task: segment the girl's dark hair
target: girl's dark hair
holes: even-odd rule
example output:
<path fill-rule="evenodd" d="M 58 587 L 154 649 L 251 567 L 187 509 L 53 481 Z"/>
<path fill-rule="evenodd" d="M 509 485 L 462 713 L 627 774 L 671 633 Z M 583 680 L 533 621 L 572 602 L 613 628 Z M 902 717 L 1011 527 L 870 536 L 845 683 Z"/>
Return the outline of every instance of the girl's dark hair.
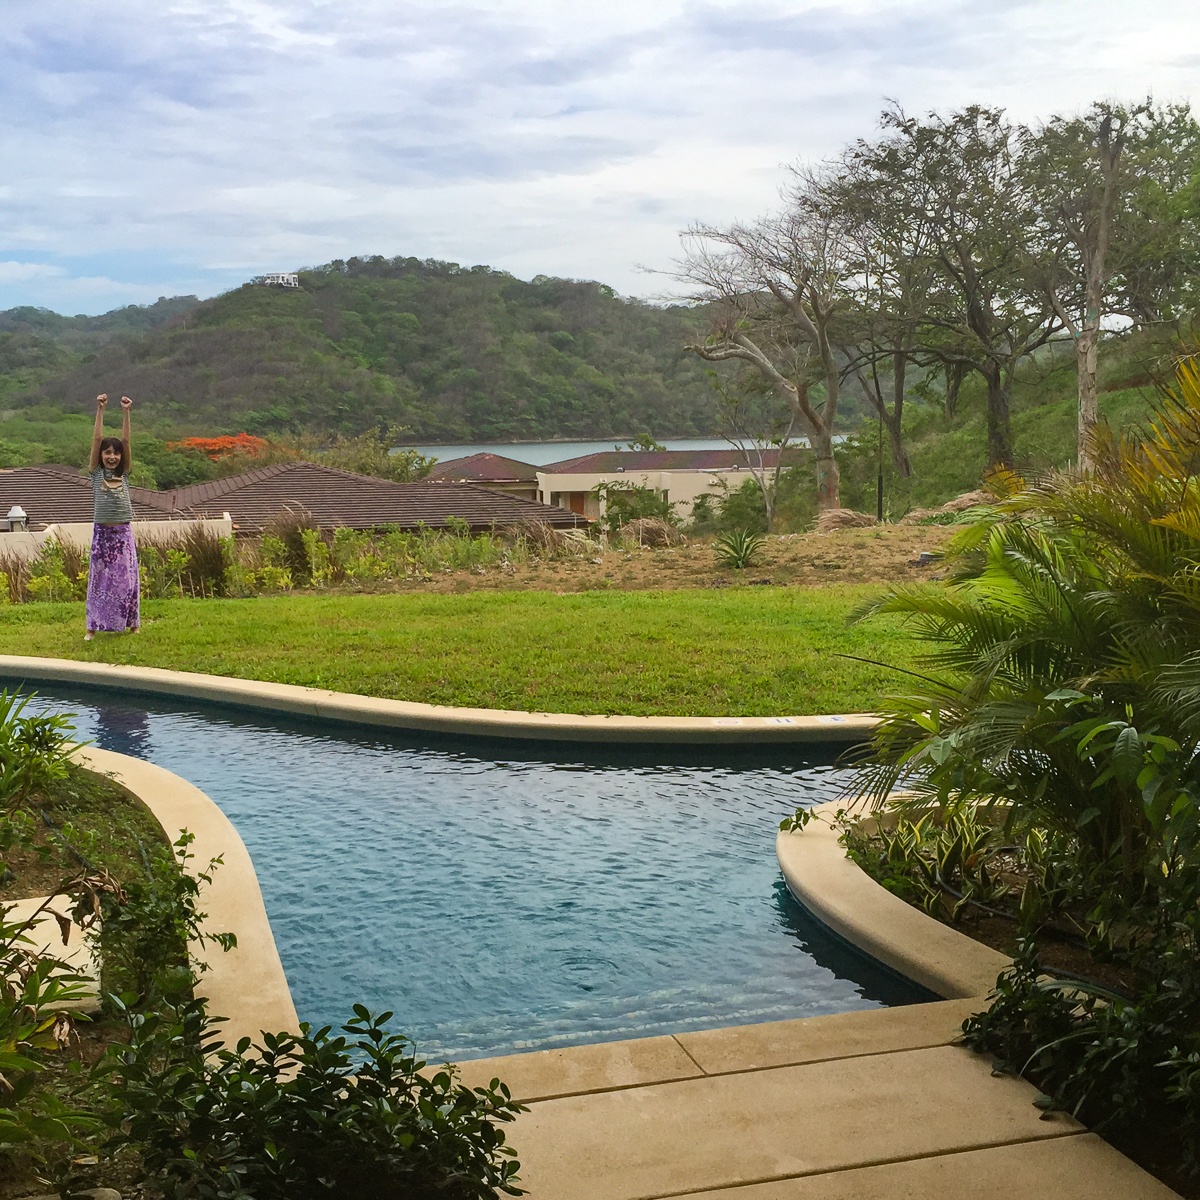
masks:
<path fill-rule="evenodd" d="M 128 474 L 130 466 L 129 458 L 124 443 L 120 438 L 112 437 L 103 437 L 100 442 L 99 453 L 101 457 L 106 449 L 115 449 L 121 454 L 121 462 L 114 473 L 123 476 Z M 103 466 L 102 456 L 99 461 L 101 466 Z"/>

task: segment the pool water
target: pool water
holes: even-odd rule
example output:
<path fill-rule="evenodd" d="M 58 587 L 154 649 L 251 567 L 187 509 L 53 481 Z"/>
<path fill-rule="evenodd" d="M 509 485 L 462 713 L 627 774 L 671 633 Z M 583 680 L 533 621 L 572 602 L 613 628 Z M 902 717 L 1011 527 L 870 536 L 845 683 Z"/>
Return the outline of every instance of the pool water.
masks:
<path fill-rule="evenodd" d="M 423 738 L 210 705 L 42 687 L 33 707 L 76 713 L 77 734 L 103 748 L 144 758 L 183 776 L 207 792 L 234 822 L 251 852 L 298 1013 L 307 1022 L 338 1025 L 356 1003 L 391 1012 L 424 1057 L 438 1061 L 844 1011 L 929 998 L 834 939 L 789 896 L 773 856 L 777 822 L 796 807 L 834 797 L 842 775 L 828 757 L 774 748 L 741 754 L 660 748 L 611 753 L 605 749 Z"/>

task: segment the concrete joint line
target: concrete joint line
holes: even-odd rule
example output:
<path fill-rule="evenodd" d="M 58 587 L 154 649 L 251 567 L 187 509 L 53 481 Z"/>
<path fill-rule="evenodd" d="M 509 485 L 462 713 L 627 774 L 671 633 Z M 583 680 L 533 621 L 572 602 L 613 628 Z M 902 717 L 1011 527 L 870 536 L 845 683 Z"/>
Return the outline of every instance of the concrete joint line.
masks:
<path fill-rule="evenodd" d="M 920 1154 L 878 1158 L 818 1170 L 776 1175 L 769 1175 L 717 1185 L 717 1190 L 728 1191 L 790 1180 L 841 1174 L 872 1168 L 940 1158 L 949 1158 L 956 1155 L 1025 1144 L 1038 1145 L 1044 1142 L 1089 1135 L 1090 1131 L 1082 1126 L 1054 1132 L 1038 1139 L 1020 1138 L 984 1142 L 960 1146 L 953 1149 Z M 636 1200 L 675 1200 L 680 1197 L 709 1193 L 714 1190 L 712 1185 L 678 1191 L 647 1193 Z"/>
<path fill-rule="evenodd" d="M 707 1076 L 711 1074 L 716 1074 L 721 1072 L 712 1072 L 706 1071 L 687 1048 L 679 1039 L 676 1035 L 672 1034 L 672 1040 L 684 1054 L 696 1067 L 700 1072 L 702 1076 Z"/>

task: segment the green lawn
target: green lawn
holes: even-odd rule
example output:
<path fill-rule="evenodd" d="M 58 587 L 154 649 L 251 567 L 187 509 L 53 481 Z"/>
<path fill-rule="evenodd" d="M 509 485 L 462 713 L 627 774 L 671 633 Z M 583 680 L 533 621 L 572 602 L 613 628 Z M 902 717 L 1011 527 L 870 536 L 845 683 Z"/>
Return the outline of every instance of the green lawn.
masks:
<path fill-rule="evenodd" d="M 876 586 L 835 586 L 809 589 L 764 587 L 673 591 L 554 593 L 532 591 L 454 595 L 292 595 L 242 600 L 148 602 L 141 636 L 99 635 L 93 643 L 84 643 L 82 604 L 34 604 L 0 607 L 0 652 L 171 668 L 290 683 L 431 703 L 565 712 L 655 715 L 769 715 L 868 710 L 899 678 L 893 671 L 842 657 L 852 655 L 903 666 L 911 664 L 916 645 L 892 617 L 851 625 L 846 618 L 880 588 Z"/>

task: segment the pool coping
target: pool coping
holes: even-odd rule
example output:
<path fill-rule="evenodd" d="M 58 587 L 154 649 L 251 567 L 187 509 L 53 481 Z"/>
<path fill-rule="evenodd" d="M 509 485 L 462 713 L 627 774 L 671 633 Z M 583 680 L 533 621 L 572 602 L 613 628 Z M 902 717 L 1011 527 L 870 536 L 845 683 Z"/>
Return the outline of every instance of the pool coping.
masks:
<path fill-rule="evenodd" d="M 147 761 L 90 746 L 76 748 L 71 757 L 81 766 L 111 776 L 147 807 L 172 841 L 186 828 L 193 836 L 189 869 L 194 875 L 218 855 L 223 860 L 198 898 L 204 917 L 200 926 L 203 934 L 232 932 L 238 944 L 227 952 L 214 942 L 188 944 L 192 955 L 206 966 L 195 988 L 196 995 L 207 1000 L 209 1015 L 223 1019 L 213 1034 L 232 1049 L 243 1036 L 259 1041 L 263 1032 L 299 1031 L 299 1020 L 266 911 L 257 875 L 245 844 L 228 817 L 208 795 L 182 777 Z"/>
<path fill-rule="evenodd" d="M 776 839 L 776 855 L 790 893 L 818 920 L 861 951 L 945 999 L 983 998 L 993 989 L 1000 972 L 1011 965 L 1011 958 L 926 914 L 888 891 L 848 858 L 831 820 L 838 810 L 847 808 L 845 801 L 834 801 L 813 807 L 814 819 L 801 831 L 780 831 Z"/>
<path fill-rule="evenodd" d="M 446 706 L 382 698 L 304 686 L 155 668 L 16 655 L 0 655 L 0 675 L 31 681 L 69 683 L 134 692 L 171 695 L 346 723 L 439 734 L 537 741 L 622 744 L 679 744 L 733 746 L 756 744 L 851 744 L 867 740 L 879 721 L 870 714 L 828 714 L 761 717 L 651 717 L 620 715 L 586 715 Z"/>

